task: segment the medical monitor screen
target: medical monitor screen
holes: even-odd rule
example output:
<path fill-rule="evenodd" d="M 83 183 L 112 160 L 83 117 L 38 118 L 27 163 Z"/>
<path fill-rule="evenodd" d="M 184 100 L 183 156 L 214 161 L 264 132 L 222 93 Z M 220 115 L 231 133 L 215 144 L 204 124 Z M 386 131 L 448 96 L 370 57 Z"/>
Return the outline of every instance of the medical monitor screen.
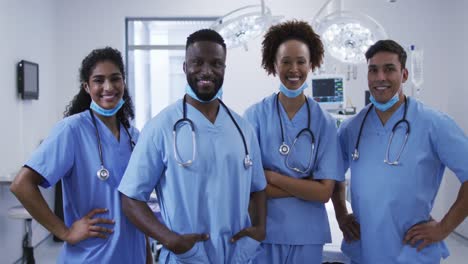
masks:
<path fill-rule="evenodd" d="M 343 77 L 336 76 L 332 77 L 321 77 L 320 76 L 312 78 L 312 93 L 314 100 L 320 103 L 327 104 L 344 104 L 344 82 Z"/>
<path fill-rule="evenodd" d="M 18 75 L 18 90 L 21 95 L 22 99 L 38 99 L 39 95 L 39 67 L 37 63 L 30 62 L 23 60 L 18 63 L 17 69 Z"/>

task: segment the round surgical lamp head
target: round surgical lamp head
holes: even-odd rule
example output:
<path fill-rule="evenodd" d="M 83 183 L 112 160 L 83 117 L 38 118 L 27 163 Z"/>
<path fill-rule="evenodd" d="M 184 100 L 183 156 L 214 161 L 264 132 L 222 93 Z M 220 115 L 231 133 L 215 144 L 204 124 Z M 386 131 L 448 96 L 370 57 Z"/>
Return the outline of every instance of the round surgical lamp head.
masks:
<path fill-rule="evenodd" d="M 358 13 L 345 11 L 339 11 L 331 14 L 319 20 L 315 23 L 317 32 L 321 35 L 322 41 L 329 54 L 342 62 L 356 64 L 365 62 L 365 53 L 369 47 L 379 40 L 388 38 L 382 26 L 372 18 L 366 15 Z"/>
<path fill-rule="evenodd" d="M 246 49 L 246 43 L 250 40 L 259 36 L 272 24 L 280 19 L 280 17 L 275 17 L 271 15 L 270 9 L 262 4 L 263 5 L 252 5 L 239 8 L 225 15 L 214 22 L 211 28 L 217 31 L 224 39 L 228 48 L 234 48 L 240 46 L 244 46 Z"/>

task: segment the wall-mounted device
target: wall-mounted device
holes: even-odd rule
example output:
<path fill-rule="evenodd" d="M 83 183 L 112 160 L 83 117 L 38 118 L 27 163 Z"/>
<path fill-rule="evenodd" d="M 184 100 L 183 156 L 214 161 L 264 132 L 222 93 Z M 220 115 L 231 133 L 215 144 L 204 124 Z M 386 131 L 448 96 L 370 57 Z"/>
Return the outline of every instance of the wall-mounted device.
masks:
<path fill-rule="evenodd" d="M 25 60 L 21 60 L 17 65 L 17 77 L 18 91 L 21 95 L 21 99 L 39 99 L 39 66 L 37 63 L 31 62 Z"/>
<path fill-rule="evenodd" d="M 330 109 L 332 108 L 339 109 L 343 108 L 345 103 L 345 84 L 344 86 L 345 78 L 343 75 L 318 75 L 312 77 L 312 96 L 320 105 Z"/>

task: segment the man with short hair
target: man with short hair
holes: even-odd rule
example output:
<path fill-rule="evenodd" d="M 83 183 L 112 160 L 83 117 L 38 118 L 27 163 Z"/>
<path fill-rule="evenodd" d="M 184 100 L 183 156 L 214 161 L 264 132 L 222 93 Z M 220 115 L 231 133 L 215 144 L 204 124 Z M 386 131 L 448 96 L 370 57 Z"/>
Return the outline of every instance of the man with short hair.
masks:
<path fill-rule="evenodd" d="M 192 34 L 187 38 L 186 55 L 183 68 L 187 78 L 186 95 L 180 100 L 166 108 L 148 123 L 142 132 L 139 142 L 135 148 L 119 189 L 122 194 L 122 201 L 124 212 L 134 224 L 146 234 L 161 242 L 163 246 L 159 261 L 163 263 L 249 263 L 260 249 L 259 244 L 265 237 L 266 199 L 265 190 L 266 184 L 258 143 L 252 127 L 237 114 L 227 108 L 220 99 L 225 70 L 226 46 L 222 37 L 213 30 L 203 29 Z M 158 221 L 146 204 L 154 188 L 159 200 L 164 224 Z M 253 214 L 249 216 L 249 203 Z"/>
<path fill-rule="evenodd" d="M 339 129 L 339 135 L 346 167 L 351 170 L 351 203 L 354 214 L 348 214 L 345 204 L 343 183 L 336 187 L 333 197 L 337 220 L 345 238 L 341 249 L 353 262 L 362 264 L 438 263 L 449 255 L 447 247 L 443 241 L 468 215 L 468 166 L 466 160 L 468 156 L 468 140 L 465 134 L 450 117 L 425 105 L 416 99 L 405 95 L 401 87 L 408 77 L 408 71 L 405 66 L 407 56 L 403 48 L 393 40 L 380 40 L 369 48 L 365 55 L 368 63 L 368 82 L 371 103 L 354 117 L 344 122 Z M 446 167 L 451 168 L 462 184 L 455 202 L 440 222 L 431 218 L 430 213 Z"/>

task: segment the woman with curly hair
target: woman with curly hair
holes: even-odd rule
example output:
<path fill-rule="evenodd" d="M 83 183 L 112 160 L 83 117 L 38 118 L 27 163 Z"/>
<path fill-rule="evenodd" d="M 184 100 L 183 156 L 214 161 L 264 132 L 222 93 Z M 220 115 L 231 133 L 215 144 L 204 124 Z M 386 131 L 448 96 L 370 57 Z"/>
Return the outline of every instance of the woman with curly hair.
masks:
<path fill-rule="evenodd" d="M 147 262 L 146 243 L 144 235 L 132 225 L 122 212 L 119 192 L 117 188 L 123 175 L 139 133 L 129 122 L 134 116 L 132 102 L 125 84 L 124 66 L 121 54 L 117 49 L 107 48 L 93 50 L 82 62 L 80 70 L 80 88 L 78 93 L 69 104 L 64 114 L 65 118 L 56 125 L 48 136 L 21 169 L 11 186 L 11 190 L 33 217 L 37 221 L 57 237 L 65 242 L 56 263 L 143 263 Z M 56 184 L 60 179 L 62 183 L 63 195 L 64 221 L 57 217 L 48 206 L 37 186 L 47 188 Z"/>
<path fill-rule="evenodd" d="M 324 204 L 331 198 L 335 182 L 345 180 L 341 169 L 342 163 L 340 156 L 335 120 L 311 98 L 304 95 L 303 91 L 307 86 L 307 75 L 322 63 L 324 49 L 320 39 L 307 22 L 293 20 L 274 25 L 267 32 L 262 43 L 262 65 L 268 74 L 279 77 L 279 92 L 267 97 L 252 106 L 246 111 L 245 116 L 255 128 L 260 144 L 265 175 L 268 183 L 266 190 L 268 198 L 266 237 L 263 243 L 264 252 L 256 258 L 255 263 L 322 263 L 323 244 L 332 242 L 327 216 Z"/>

